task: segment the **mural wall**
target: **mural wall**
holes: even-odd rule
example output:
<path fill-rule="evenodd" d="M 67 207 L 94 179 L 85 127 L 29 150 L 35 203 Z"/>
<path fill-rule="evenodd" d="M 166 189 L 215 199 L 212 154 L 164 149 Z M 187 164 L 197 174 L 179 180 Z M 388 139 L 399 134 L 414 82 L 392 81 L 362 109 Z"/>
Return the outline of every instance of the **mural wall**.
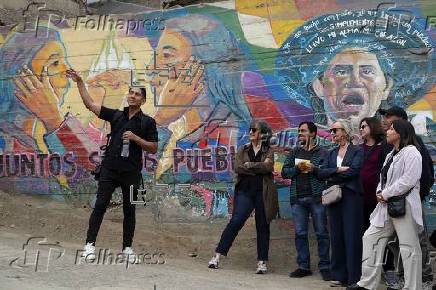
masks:
<path fill-rule="evenodd" d="M 75 84 L 65 77 L 65 70 L 70 67 L 80 72 L 93 98 L 107 107 L 123 109 L 128 86 L 144 86 L 147 90 L 147 101 L 142 110 L 155 118 L 159 127 L 159 152 L 154 155 L 144 154 L 143 175 L 150 194 L 160 201 L 161 209 L 172 208 L 176 215 L 205 218 L 225 216 L 231 211 L 233 191 L 233 158 L 238 146 L 248 142 L 249 123 L 253 118 L 266 120 L 274 130 L 272 144 L 276 149 L 275 179 L 279 187 L 281 217 L 290 216 L 288 181 L 281 178 L 280 173 L 286 150 L 295 145 L 296 128 L 301 121 L 314 121 L 320 126 L 320 143 L 329 144 L 327 128 L 337 117 L 351 120 L 358 141 L 358 124 L 363 117 L 375 115 L 377 109 L 397 105 L 406 108 L 418 133 L 422 136 L 436 161 L 434 126 L 436 111 L 434 56 L 436 5 L 428 1 L 396 1 L 395 5 L 374 1 L 237 0 L 143 14 L 87 16 L 70 19 L 58 18 L 28 26 L 2 27 L 0 31 L 0 190 L 35 195 L 48 195 L 66 202 L 92 202 L 97 185 L 89 173 L 99 161 L 99 146 L 104 144 L 110 126 L 96 117 L 84 107 Z"/>

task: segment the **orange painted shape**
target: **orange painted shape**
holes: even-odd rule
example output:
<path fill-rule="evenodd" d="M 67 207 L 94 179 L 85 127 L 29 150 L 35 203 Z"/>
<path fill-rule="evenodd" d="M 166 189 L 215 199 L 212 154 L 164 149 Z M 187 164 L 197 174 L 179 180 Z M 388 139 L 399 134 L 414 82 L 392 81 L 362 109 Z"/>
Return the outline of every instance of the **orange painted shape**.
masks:
<path fill-rule="evenodd" d="M 273 130 L 278 130 L 287 127 L 288 123 L 287 121 L 281 113 L 277 108 L 275 104 L 272 100 L 262 97 L 246 95 L 245 99 L 250 110 L 252 116 L 257 119 L 261 119 L 267 121 Z"/>

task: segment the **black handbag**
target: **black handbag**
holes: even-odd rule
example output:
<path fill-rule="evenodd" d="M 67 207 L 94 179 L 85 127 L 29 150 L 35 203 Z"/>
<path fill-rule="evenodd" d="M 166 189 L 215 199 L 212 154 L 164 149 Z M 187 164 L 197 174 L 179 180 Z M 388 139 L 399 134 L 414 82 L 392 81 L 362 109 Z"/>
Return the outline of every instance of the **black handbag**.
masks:
<path fill-rule="evenodd" d="M 387 208 L 389 216 L 395 218 L 402 217 L 405 215 L 406 211 L 406 198 L 410 191 L 408 193 L 398 196 L 394 196 L 388 199 L 387 204 Z"/>
<path fill-rule="evenodd" d="M 387 210 L 390 217 L 395 218 L 403 217 L 406 213 L 406 198 L 411 191 L 414 189 L 412 187 L 406 194 L 390 197 L 387 201 Z M 387 173 L 391 164 L 393 159 L 393 155 L 392 154 L 390 158 L 386 163 L 386 165 L 382 168 L 381 173 L 381 179 L 382 189 L 384 188 L 387 180 Z"/>

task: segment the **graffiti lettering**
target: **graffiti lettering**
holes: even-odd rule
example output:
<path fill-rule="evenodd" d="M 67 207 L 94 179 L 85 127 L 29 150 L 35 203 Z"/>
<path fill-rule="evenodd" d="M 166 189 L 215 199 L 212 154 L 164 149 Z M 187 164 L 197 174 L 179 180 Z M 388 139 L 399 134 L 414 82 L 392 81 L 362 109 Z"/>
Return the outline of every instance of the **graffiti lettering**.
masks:
<path fill-rule="evenodd" d="M 186 166 L 186 167 L 190 173 L 204 172 L 227 171 L 232 171 L 233 165 L 232 155 L 226 147 L 213 147 L 215 148 L 197 149 L 189 149 L 173 148 L 173 169 L 174 173 L 179 173 L 182 166 Z M 230 152 L 234 151 L 234 146 L 230 146 Z M 232 166 L 229 166 L 230 163 Z M 212 156 L 212 152 L 214 153 Z"/>

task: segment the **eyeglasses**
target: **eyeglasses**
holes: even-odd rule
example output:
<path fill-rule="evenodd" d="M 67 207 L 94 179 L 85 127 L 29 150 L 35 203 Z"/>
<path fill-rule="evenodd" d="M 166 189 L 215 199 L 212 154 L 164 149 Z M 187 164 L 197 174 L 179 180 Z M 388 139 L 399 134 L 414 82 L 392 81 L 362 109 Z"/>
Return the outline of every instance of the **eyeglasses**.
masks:
<path fill-rule="evenodd" d="M 253 127 L 248 130 L 251 132 L 255 133 L 259 130 L 257 128 Z"/>
<path fill-rule="evenodd" d="M 363 125 L 365 124 L 361 125 L 360 130 L 364 130 L 368 125 Z"/>
<path fill-rule="evenodd" d="M 331 128 L 330 131 L 331 134 L 336 134 L 337 130 L 341 130 L 339 129 L 343 130 L 343 128 Z"/>

